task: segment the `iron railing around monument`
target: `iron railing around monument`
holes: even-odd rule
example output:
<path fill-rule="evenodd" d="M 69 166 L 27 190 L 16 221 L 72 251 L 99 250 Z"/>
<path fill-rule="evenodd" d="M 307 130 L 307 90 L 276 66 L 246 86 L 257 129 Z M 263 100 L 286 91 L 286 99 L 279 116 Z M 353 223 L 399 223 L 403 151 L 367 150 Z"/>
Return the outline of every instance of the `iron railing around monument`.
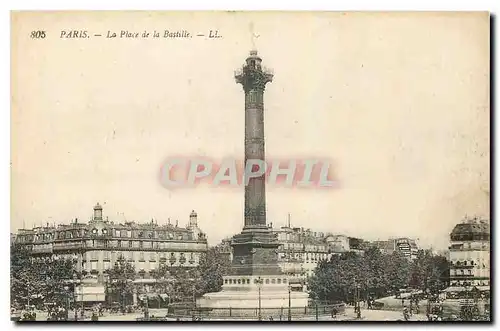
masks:
<path fill-rule="evenodd" d="M 259 316 L 259 308 L 197 308 L 193 309 L 185 307 L 170 307 L 168 314 L 169 317 L 180 318 L 186 318 L 199 317 L 203 319 L 239 319 L 258 320 Z M 345 312 L 345 303 L 331 304 L 313 304 L 306 307 L 292 307 L 290 310 L 292 320 L 304 317 L 343 315 Z M 289 310 L 288 306 L 276 308 L 260 308 L 260 314 L 265 321 L 271 317 L 275 320 L 279 320 L 286 321 L 288 318 Z"/>

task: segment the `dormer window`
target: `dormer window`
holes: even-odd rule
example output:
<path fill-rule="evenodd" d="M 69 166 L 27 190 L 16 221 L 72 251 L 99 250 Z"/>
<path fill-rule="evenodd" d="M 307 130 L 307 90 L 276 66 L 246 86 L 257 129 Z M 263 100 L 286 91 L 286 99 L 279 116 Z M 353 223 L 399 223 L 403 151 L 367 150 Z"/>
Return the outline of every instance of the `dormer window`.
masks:
<path fill-rule="evenodd" d="M 98 233 L 98 231 L 95 227 L 93 230 L 92 228 L 92 234 L 94 234 L 94 235 Z"/>

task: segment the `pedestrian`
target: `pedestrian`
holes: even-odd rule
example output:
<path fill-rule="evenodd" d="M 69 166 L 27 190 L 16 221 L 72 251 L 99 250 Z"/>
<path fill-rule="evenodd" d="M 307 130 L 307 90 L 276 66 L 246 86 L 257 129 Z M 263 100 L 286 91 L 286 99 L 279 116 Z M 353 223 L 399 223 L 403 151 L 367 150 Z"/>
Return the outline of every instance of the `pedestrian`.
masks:
<path fill-rule="evenodd" d="M 337 308 L 335 307 L 333 307 L 331 315 L 332 319 L 336 319 L 337 315 L 338 311 L 337 313 Z"/>
<path fill-rule="evenodd" d="M 357 315 L 357 318 L 360 319 L 361 317 L 361 308 L 358 304 L 357 306 L 356 304 L 355 311 Z"/>
<path fill-rule="evenodd" d="M 403 316 L 405 321 L 408 321 L 409 319 L 408 307 L 407 309 L 406 305 L 403 310 Z"/>

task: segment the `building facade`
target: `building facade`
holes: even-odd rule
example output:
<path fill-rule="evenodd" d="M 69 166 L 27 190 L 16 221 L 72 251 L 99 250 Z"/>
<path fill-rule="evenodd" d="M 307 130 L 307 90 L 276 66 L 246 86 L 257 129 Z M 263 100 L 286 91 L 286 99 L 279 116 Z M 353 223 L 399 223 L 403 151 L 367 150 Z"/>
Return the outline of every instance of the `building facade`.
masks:
<path fill-rule="evenodd" d="M 450 235 L 449 257 L 450 265 L 450 286 L 490 286 L 490 225 L 488 220 L 475 218 L 470 219 L 466 218 L 463 221 L 455 226 Z"/>
<path fill-rule="evenodd" d="M 31 252 L 32 258 L 41 260 L 59 258 L 72 258 L 75 262 L 76 270 L 84 276 L 91 275 L 101 283 L 105 281 L 107 270 L 111 269 L 119 258 L 123 258 L 134 265 L 138 278 L 146 279 L 151 277 L 151 272 L 156 269 L 162 264 L 173 267 L 194 267 L 198 265 L 201 256 L 207 249 L 207 242 L 206 235 L 198 228 L 196 211 L 192 211 L 189 217 L 189 221 L 186 227 L 180 227 L 169 223 L 160 225 L 153 221 L 145 223 L 127 222 L 123 223 L 113 222 L 103 218 L 103 207 L 98 203 L 94 208 L 93 218 L 87 223 L 80 222 L 76 219 L 69 224 L 63 224 L 19 230 L 15 238 L 17 244 L 26 246 Z"/>
<path fill-rule="evenodd" d="M 371 244 L 380 249 L 383 254 L 391 254 L 396 251 L 401 252 L 403 256 L 410 260 L 416 259 L 418 254 L 419 248 L 417 240 L 409 238 L 390 238 L 392 239 L 381 241 L 375 241 Z"/>
<path fill-rule="evenodd" d="M 280 245 L 278 249 L 278 263 L 283 273 L 301 279 L 305 279 L 313 275 L 314 270 L 321 260 L 328 260 L 331 255 L 327 241 L 325 233 L 321 232 L 314 232 L 310 229 L 286 226 L 283 226 L 278 229 L 271 230 L 277 238 Z"/>

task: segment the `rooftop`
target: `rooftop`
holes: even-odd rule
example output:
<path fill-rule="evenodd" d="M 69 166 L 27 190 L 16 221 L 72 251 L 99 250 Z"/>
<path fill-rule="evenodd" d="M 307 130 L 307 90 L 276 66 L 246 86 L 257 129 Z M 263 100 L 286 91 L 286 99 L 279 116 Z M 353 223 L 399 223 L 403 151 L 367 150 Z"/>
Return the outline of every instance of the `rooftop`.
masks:
<path fill-rule="evenodd" d="M 484 219 L 480 219 L 476 217 L 472 218 L 465 217 L 463 221 L 455 226 L 452 231 L 450 235 L 453 240 L 463 240 L 486 239 L 490 237 L 490 225 L 488 220 Z"/>

